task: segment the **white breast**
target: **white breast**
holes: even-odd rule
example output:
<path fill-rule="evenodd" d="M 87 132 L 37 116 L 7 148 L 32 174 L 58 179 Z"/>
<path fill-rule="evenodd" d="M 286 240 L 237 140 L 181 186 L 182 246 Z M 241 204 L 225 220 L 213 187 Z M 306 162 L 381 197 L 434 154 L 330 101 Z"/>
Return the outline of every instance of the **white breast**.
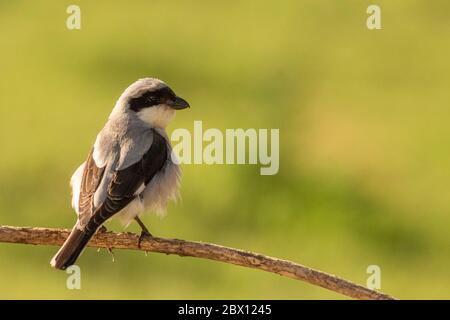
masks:
<path fill-rule="evenodd" d="M 179 197 L 179 189 L 181 177 L 181 171 L 178 165 L 174 164 L 169 157 L 162 169 L 156 174 L 145 188 L 130 204 L 114 216 L 114 218 L 118 218 L 125 227 L 130 224 L 136 216 L 140 216 L 143 212 L 150 212 L 155 213 L 160 216 L 165 216 L 167 205 L 170 200 L 177 201 Z"/>
<path fill-rule="evenodd" d="M 161 171 L 157 173 L 146 187 L 142 194 L 145 210 L 149 210 L 161 216 L 164 216 L 166 212 L 167 204 L 169 200 L 176 201 L 180 198 L 179 189 L 181 177 L 181 171 L 178 165 L 174 164 L 170 158 L 169 158 Z"/>

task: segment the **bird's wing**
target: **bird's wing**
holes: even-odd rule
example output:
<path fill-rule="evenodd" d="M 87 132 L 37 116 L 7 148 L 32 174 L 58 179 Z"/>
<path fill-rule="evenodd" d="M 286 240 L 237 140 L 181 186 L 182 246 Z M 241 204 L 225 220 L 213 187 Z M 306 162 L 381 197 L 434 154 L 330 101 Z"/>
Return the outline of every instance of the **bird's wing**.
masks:
<path fill-rule="evenodd" d="M 94 196 L 104 176 L 105 170 L 106 167 L 98 168 L 93 156 L 94 147 L 89 154 L 85 164 L 80 186 L 78 204 L 78 217 L 81 222 L 93 211 L 93 202 Z"/>
<path fill-rule="evenodd" d="M 153 177 L 163 166 L 168 156 L 168 149 L 166 140 L 156 132 L 152 130 L 153 137 L 151 145 L 136 162 L 124 168 L 120 167 L 117 163 L 111 165 L 107 164 L 104 168 L 98 168 L 93 158 L 93 151 L 89 157 L 85 169 L 81 186 L 80 199 L 80 210 L 79 221 L 81 225 L 89 228 L 98 227 L 105 221 L 128 205 L 137 195 L 137 191 L 150 182 Z M 100 192 L 105 193 L 101 202 L 94 206 L 96 194 Z M 134 152 L 132 147 L 128 152 Z M 120 163 L 120 159 L 116 162 Z"/>

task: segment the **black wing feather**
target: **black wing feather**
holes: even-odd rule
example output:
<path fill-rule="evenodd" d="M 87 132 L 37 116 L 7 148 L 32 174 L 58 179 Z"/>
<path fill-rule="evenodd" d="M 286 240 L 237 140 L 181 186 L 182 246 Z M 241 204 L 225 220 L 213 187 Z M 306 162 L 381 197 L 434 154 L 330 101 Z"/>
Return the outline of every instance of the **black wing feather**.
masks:
<path fill-rule="evenodd" d="M 148 151 L 144 155 L 142 159 L 129 167 L 119 171 L 116 171 L 108 188 L 107 197 L 103 204 L 96 209 L 86 228 L 96 228 L 116 213 L 124 208 L 136 197 L 135 193 L 143 183 L 147 185 L 158 171 L 161 170 L 167 158 L 168 152 L 166 140 L 154 130 L 154 136 L 152 144 Z"/>

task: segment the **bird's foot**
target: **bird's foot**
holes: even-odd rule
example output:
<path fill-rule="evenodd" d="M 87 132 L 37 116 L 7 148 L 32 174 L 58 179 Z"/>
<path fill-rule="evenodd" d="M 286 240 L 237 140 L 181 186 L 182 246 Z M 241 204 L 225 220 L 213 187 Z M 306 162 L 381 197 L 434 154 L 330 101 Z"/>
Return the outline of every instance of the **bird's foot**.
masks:
<path fill-rule="evenodd" d="M 141 228 L 141 233 L 138 240 L 138 246 L 139 250 L 141 247 L 141 243 L 144 238 L 150 238 L 154 236 L 149 232 L 149 231 L 142 221 L 140 219 L 137 215 L 134 219 L 138 223 Z"/>
<path fill-rule="evenodd" d="M 108 247 L 107 250 L 110 254 L 112 257 L 112 262 L 115 262 L 115 255 L 112 249 L 113 248 Z"/>
<path fill-rule="evenodd" d="M 138 248 L 141 248 L 141 243 L 144 238 L 151 238 L 154 236 L 147 230 L 142 230 L 138 240 Z"/>
<path fill-rule="evenodd" d="M 106 233 L 108 231 L 106 227 L 103 225 L 99 227 L 97 231 L 99 233 Z"/>

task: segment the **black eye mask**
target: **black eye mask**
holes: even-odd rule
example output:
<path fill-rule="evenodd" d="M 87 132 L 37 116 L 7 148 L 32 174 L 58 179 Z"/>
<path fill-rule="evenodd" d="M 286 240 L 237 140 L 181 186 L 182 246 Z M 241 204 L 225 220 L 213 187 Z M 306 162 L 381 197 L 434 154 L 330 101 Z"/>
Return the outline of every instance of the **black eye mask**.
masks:
<path fill-rule="evenodd" d="M 138 97 L 130 99 L 129 104 L 129 108 L 134 111 L 137 112 L 141 111 L 142 109 L 150 107 L 161 104 L 166 104 L 176 99 L 176 95 L 169 87 L 164 87 L 159 89 L 152 91 L 145 92 L 145 93 Z"/>

